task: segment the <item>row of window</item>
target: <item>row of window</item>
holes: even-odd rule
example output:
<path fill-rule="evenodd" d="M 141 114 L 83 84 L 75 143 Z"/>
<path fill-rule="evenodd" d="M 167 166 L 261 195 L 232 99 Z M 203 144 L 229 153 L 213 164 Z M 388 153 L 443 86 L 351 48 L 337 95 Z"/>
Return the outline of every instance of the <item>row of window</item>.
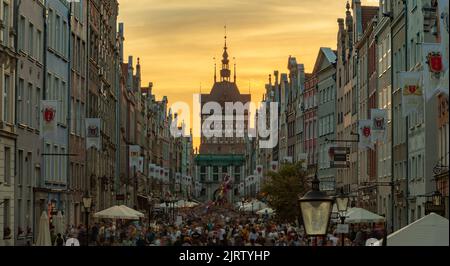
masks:
<path fill-rule="evenodd" d="M 12 123 L 13 119 L 13 114 L 11 108 L 11 103 L 13 95 L 12 94 L 13 90 L 11 86 L 12 86 L 12 81 L 10 76 L 6 74 L 4 74 L 3 81 L 3 98 L 2 96 L 3 104 L 3 110 L 2 119 L 7 122 Z"/>
<path fill-rule="evenodd" d="M 379 41 L 378 46 L 378 75 L 381 76 L 391 67 L 391 38 L 389 33 L 383 40 Z"/>
<path fill-rule="evenodd" d="M 305 140 L 315 139 L 316 133 L 317 131 L 316 126 L 316 120 L 314 119 L 313 121 L 305 122 Z"/>
<path fill-rule="evenodd" d="M 389 142 L 378 145 L 378 165 L 377 163 L 378 169 L 378 176 L 383 177 L 391 176 L 392 173 L 391 168 L 392 170 L 391 163 L 391 143 Z"/>
<path fill-rule="evenodd" d="M 323 136 L 334 132 L 334 113 L 330 114 L 321 118 L 319 118 L 319 136 Z"/>
<path fill-rule="evenodd" d="M 223 167 L 216 166 L 208 167 L 204 166 L 200 166 L 200 179 L 202 182 L 206 181 L 209 175 L 207 171 L 210 167 L 211 168 L 212 172 L 212 180 L 215 181 L 219 181 L 219 176 L 222 176 L 226 174 L 231 174 L 228 166 L 221 166 Z M 241 170 L 241 166 L 234 166 L 234 169 L 233 167 L 231 168 L 233 171 L 234 183 L 240 183 Z"/>
<path fill-rule="evenodd" d="M 323 104 L 328 102 L 334 100 L 335 96 L 334 89 L 334 85 L 333 85 L 326 88 L 322 89 L 319 91 L 320 95 L 320 104 Z"/>
<path fill-rule="evenodd" d="M 74 134 L 78 136 L 84 137 L 85 135 L 85 104 L 80 101 L 79 99 L 75 100 L 72 96 L 71 103 L 71 133 Z"/>
<path fill-rule="evenodd" d="M 42 98 L 41 92 L 41 88 L 35 86 L 31 83 L 26 83 L 24 79 L 19 79 L 17 94 L 17 118 L 19 123 L 34 128 L 38 129 L 40 122 L 38 109 L 39 111 L 40 102 Z"/>
<path fill-rule="evenodd" d="M 40 29 L 36 29 L 34 25 L 31 21 L 28 21 L 28 26 L 24 16 L 20 16 L 19 27 L 19 32 L 18 45 L 20 50 L 39 62 L 42 63 L 43 59 L 43 51 L 42 46 L 43 48 L 42 32 Z"/>
<path fill-rule="evenodd" d="M 11 25 L 10 24 L 10 8 L 11 8 L 7 2 L 3 2 L 3 12 L 2 16 L 3 22 L 5 25 L 4 27 L 0 27 L 0 37 L 2 37 L 2 44 L 6 46 L 10 46 L 9 29 Z"/>
<path fill-rule="evenodd" d="M 423 156 L 420 154 L 413 156 L 410 159 L 410 165 L 409 163 L 410 171 L 410 175 L 411 179 L 420 179 L 424 177 L 424 173 Z"/>
<path fill-rule="evenodd" d="M 85 174 L 85 172 L 84 165 L 79 164 L 71 162 L 70 165 L 70 176 L 71 188 L 81 190 L 86 188 Z"/>
<path fill-rule="evenodd" d="M 60 146 L 56 144 L 46 143 L 45 146 L 45 154 L 56 154 L 52 156 L 44 156 L 45 166 L 45 180 L 49 182 L 58 183 L 62 184 L 66 182 L 63 178 L 66 174 L 67 164 L 67 160 L 66 156 L 62 156 L 61 154 L 66 154 L 66 146 Z"/>
<path fill-rule="evenodd" d="M 58 54 L 63 57 L 68 58 L 68 40 L 69 36 L 68 33 L 69 29 L 67 20 L 65 16 L 63 17 L 54 10 L 52 9 L 48 9 L 48 46 L 54 51 Z"/>
<path fill-rule="evenodd" d="M 18 150 L 17 165 L 17 183 L 20 187 L 20 185 L 27 186 L 31 186 L 32 184 L 32 174 L 33 176 L 32 169 L 33 166 L 32 161 L 32 154 L 33 153 L 29 152 L 25 155 L 23 150 Z"/>

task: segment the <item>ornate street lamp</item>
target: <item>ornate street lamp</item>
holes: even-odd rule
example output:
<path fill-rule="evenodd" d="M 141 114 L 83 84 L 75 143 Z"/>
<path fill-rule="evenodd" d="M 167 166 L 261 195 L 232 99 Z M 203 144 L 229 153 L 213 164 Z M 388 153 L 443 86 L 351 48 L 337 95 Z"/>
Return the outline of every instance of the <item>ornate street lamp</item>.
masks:
<path fill-rule="evenodd" d="M 299 199 L 299 203 L 301 211 L 304 226 L 307 236 L 326 236 L 334 200 L 323 192 L 321 192 L 319 187 L 320 183 L 316 173 L 314 180 L 312 182 L 312 190 L 307 193 L 301 198 Z"/>
<path fill-rule="evenodd" d="M 344 194 L 344 191 L 343 186 L 340 191 L 340 193 L 336 198 L 336 203 L 339 217 L 341 221 L 341 224 L 345 224 L 346 214 L 348 208 L 349 198 L 348 196 Z M 345 246 L 345 240 L 344 233 L 341 233 L 341 246 Z"/>
<path fill-rule="evenodd" d="M 83 203 L 83 206 L 85 210 L 85 215 L 86 233 L 86 246 L 90 245 L 89 244 L 89 215 L 92 203 L 92 199 L 89 195 L 87 191 L 86 191 L 82 199 Z"/>
<path fill-rule="evenodd" d="M 349 198 L 348 196 L 344 194 L 344 192 L 343 188 L 341 188 L 340 193 L 336 198 L 336 201 L 337 209 L 339 213 L 343 213 L 347 212 L 349 200 Z"/>
<path fill-rule="evenodd" d="M 435 191 L 432 196 L 432 201 L 434 206 L 439 207 L 437 206 L 441 206 L 442 202 L 442 195 L 439 191 Z"/>

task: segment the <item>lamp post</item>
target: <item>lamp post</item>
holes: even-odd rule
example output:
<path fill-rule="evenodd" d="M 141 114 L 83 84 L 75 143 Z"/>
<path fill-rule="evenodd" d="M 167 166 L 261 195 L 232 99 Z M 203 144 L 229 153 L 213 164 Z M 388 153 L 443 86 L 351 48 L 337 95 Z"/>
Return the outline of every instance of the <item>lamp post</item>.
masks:
<path fill-rule="evenodd" d="M 337 208 L 339 215 L 340 220 L 341 218 L 341 224 L 344 224 L 345 222 L 347 209 L 348 209 L 349 198 L 348 196 L 344 194 L 344 192 L 343 188 L 341 188 L 340 193 L 336 198 L 336 202 Z M 341 234 L 341 246 L 345 246 L 345 234 L 343 231 Z"/>
<path fill-rule="evenodd" d="M 301 198 L 299 200 L 298 199 L 301 211 L 301 216 L 303 220 L 303 224 L 305 229 L 306 235 L 310 237 L 315 236 L 324 236 L 327 234 L 327 230 L 329 223 L 333 204 L 334 200 L 323 192 L 320 191 L 320 182 L 318 178 L 316 173 L 313 181 L 312 182 L 312 189 Z"/>
<path fill-rule="evenodd" d="M 89 195 L 87 191 L 86 190 L 85 194 L 82 199 L 83 201 L 83 206 L 85 209 L 85 215 L 86 233 L 86 246 L 90 245 L 89 244 L 89 215 L 92 202 L 92 198 Z"/>

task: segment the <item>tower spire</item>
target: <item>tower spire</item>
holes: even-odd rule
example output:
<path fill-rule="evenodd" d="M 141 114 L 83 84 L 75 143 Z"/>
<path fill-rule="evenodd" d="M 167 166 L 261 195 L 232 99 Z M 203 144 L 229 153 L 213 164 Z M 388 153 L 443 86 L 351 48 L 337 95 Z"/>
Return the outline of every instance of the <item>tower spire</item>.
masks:
<path fill-rule="evenodd" d="M 224 39 L 225 39 L 224 49 L 222 63 L 222 68 L 220 72 L 221 76 L 221 81 L 230 81 L 230 77 L 231 73 L 229 66 L 229 61 L 228 57 L 229 57 L 227 50 L 227 40 L 226 29 L 226 25 L 225 28 L 225 35 Z"/>

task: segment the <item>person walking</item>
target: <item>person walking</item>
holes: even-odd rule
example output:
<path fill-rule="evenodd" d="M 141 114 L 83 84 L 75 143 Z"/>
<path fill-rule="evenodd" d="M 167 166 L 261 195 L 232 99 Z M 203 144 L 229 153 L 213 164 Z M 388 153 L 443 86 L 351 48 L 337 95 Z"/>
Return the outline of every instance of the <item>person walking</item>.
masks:
<path fill-rule="evenodd" d="M 64 240 L 61 234 L 62 233 L 58 233 L 56 237 L 55 244 L 55 246 L 64 246 L 65 241 Z"/>

